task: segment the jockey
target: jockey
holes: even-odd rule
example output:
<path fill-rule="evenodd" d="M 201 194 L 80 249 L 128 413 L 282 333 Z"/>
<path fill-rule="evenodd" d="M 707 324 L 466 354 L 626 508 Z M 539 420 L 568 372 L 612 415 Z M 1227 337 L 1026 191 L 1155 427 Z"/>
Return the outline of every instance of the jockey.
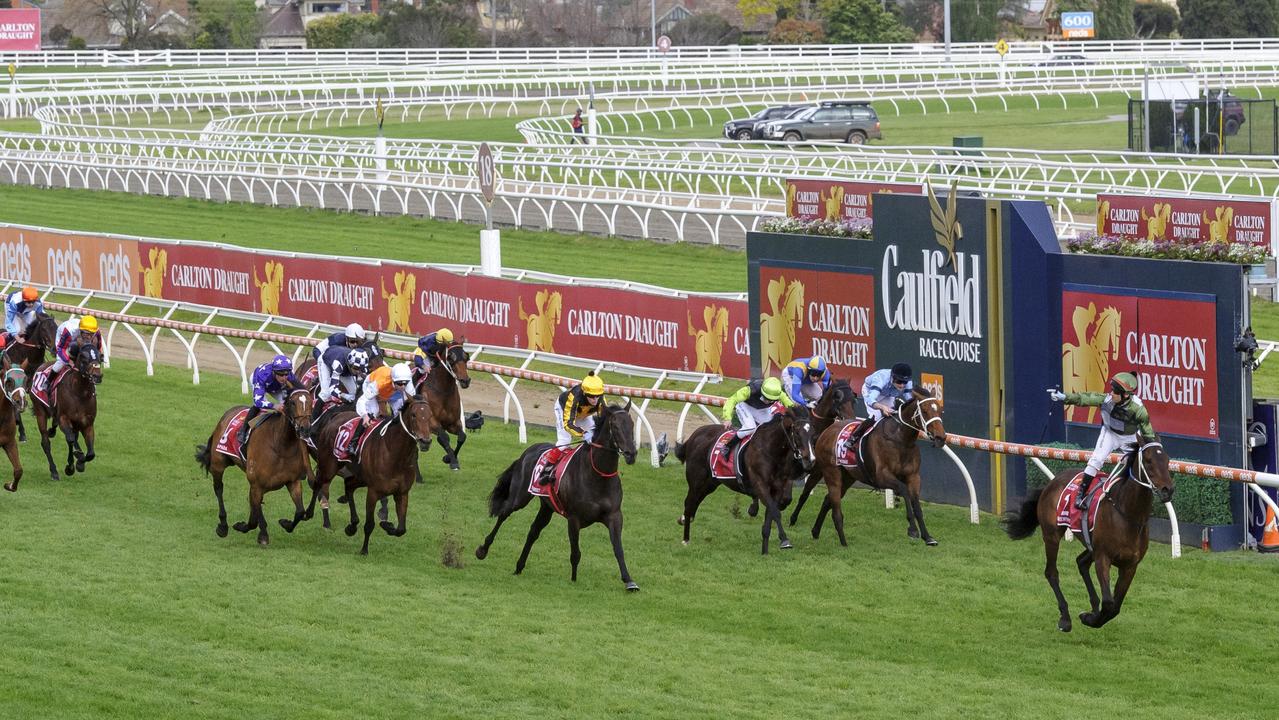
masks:
<path fill-rule="evenodd" d="M 276 356 L 271 360 L 260 365 L 254 370 L 251 381 L 253 388 L 253 403 L 237 436 L 242 449 L 247 442 L 250 422 L 264 410 L 276 410 L 284 404 L 287 392 L 302 387 L 301 383 L 293 374 L 293 366 L 289 357 L 281 354 Z"/>
<path fill-rule="evenodd" d="M 562 392 L 557 400 L 555 421 L 557 436 L 556 445 L 548 451 L 545 469 L 546 474 L 539 480 L 539 484 L 546 484 L 552 479 L 555 466 L 573 443 L 579 439 L 588 443 L 592 441 L 597 418 L 602 414 L 605 406 L 604 397 L 604 384 L 601 378 L 591 371 L 580 384 Z"/>
<path fill-rule="evenodd" d="M 1064 393 L 1057 389 L 1048 389 L 1052 401 L 1078 406 L 1101 408 L 1102 428 L 1093 453 L 1086 466 L 1076 502 L 1076 508 L 1083 509 L 1087 506 L 1087 492 L 1093 480 L 1100 471 L 1112 451 L 1121 450 L 1125 453 L 1130 452 L 1137 445 L 1137 436 L 1154 437 L 1154 432 L 1147 409 L 1135 394 L 1137 379 L 1132 372 L 1120 372 L 1113 377 L 1110 383 L 1111 393 Z"/>
<path fill-rule="evenodd" d="M 425 373 L 439 362 L 439 358 L 453 341 L 453 335 L 450 329 L 442 328 L 418 339 L 418 346 L 413 355 L 414 366 Z"/>
<path fill-rule="evenodd" d="M 50 372 L 54 377 L 75 359 L 81 346 L 87 344 L 94 345 L 101 353 L 102 345 L 102 339 L 98 329 L 98 322 L 92 315 L 85 315 L 78 319 L 72 318 L 64 322 L 58 329 L 56 336 L 55 352 L 56 358 Z"/>
<path fill-rule="evenodd" d="M 408 363 L 399 363 L 393 367 L 384 365 L 369 373 L 363 382 L 362 393 L 356 405 L 356 411 L 361 419 L 361 428 L 371 425 L 381 416 L 395 416 L 402 409 L 410 394 L 408 388 L 412 381 L 412 372 Z M 349 456 L 354 457 L 361 437 L 363 433 L 357 432 L 352 434 L 351 440 L 347 450 Z"/>
<path fill-rule="evenodd" d="M 336 392 L 340 400 L 347 402 L 355 402 L 358 386 L 368 372 L 369 358 L 368 352 L 362 349 L 351 349 L 344 345 L 335 345 L 325 351 L 318 364 L 318 397 L 321 402 L 317 406 L 327 403 Z"/>
<path fill-rule="evenodd" d="M 26 329 L 35 321 L 38 315 L 45 311 L 36 288 L 28 286 L 9 295 L 5 302 L 5 329 L 7 336 L 3 345 L 25 333 Z"/>
<path fill-rule="evenodd" d="M 335 333 L 321 341 L 312 352 L 312 356 L 318 361 L 330 347 L 344 346 L 351 349 L 361 348 L 366 339 L 366 333 L 362 326 L 356 323 L 351 323 L 343 331 Z"/>
<path fill-rule="evenodd" d="M 832 377 L 823 358 L 815 355 L 809 358 L 796 358 L 783 369 L 781 378 L 786 392 L 792 401 L 813 408 L 830 384 Z"/>
<path fill-rule="evenodd" d="M 726 447 L 726 451 L 739 441 L 754 433 L 758 426 L 769 421 L 775 413 L 775 405 L 780 402 L 786 408 L 798 406 L 784 391 L 781 380 L 773 376 L 760 380 L 753 380 L 728 397 L 721 413 L 725 425 L 730 425 L 732 419 L 735 415 L 740 425 L 734 438 Z"/>
<path fill-rule="evenodd" d="M 913 388 L 911 367 L 905 363 L 897 363 L 890 368 L 881 369 L 866 377 L 862 389 L 862 395 L 868 414 L 873 421 L 878 421 L 886 415 L 895 414 L 895 401 L 899 399 L 907 399 L 911 397 Z"/>

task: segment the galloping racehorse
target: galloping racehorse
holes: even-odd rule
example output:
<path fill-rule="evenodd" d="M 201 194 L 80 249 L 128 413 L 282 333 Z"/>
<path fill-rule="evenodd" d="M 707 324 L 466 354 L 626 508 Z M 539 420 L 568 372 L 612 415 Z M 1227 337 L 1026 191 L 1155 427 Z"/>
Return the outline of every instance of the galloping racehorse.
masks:
<path fill-rule="evenodd" d="M 71 366 L 64 372 L 55 389 L 46 388 L 53 405 L 47 405 L 37 397 L 33 405 L 41 440 L 41 445 L 48 462 L 52 480 L 60 479 L 51 452 L 50 438 L 61 428 L 68 446 L 67 463 L 64 470 L 68 477 L 85 470 L 85 464 L 95 458 L 94 450 L 96 409 L 96 385 L 102 381 L 101 357 L 96 347 L 87 344 L 80 348 Z M 52 383 L 56 380 L 51 373 L 43 373 L 42 382 Z M 86 449 L 81 450 L 78 439 L 83 433 Z"/>
<path fill-rule="evenodd" d="M 1123 476 L 1106 494 L 1099 489 L 1091 503 L 1101 503 L 1094 526 L 1089 529 L 1091 548 L 1085 547 L 1075 561 L 1089 594 L 1091 610 L 1078 616 L 1089 627 L 1099 628 L 1118 615 L 1137 569 L 1147 550 L 1149 532 L 1148 521 L 1153 496 L 1157 494 L 1162 503 L 1170 501 L 1175 491 L 1168 458 L 1157 438 L 1138 437 L 1139 446 L 1127 455 L 1121 467 L 1115 470 Z M 1060 614 L 1058 628 L 1065 633 L 1073 629 L 1068 604 L 1060 588 L 1056 557 L 1066 528 L 1057 524 L 1057 505 L 1062 492 L 1079 473 L 1073 469 L 1058 473 L 1046 487 L 1035 491 L 1023 502 L 1020 509 L 1007 512 L 1003 520 L 1004 530 L 1014 540 L 1028 538 L 1038 527 L 1042 532 L 1046 555 L 1045 576 L 1057 599 Z M 1100 598 L 1091 580 L 1090 567 L 1095 571 L 1102 590 Z M 1110 583 L 1110 570 L 1113 565 L 1120 571 L 1112 593 Z"/>
<path fill-rule="evenodd" d="M 606 406 L 595 432 L 594 439 L 584 451 L 578 451 L 568 459 L 556 492 L 568 524 L 572 578 L 575 583 L 580 558 L 579 537 L 581 529 L 599 521 L 607 526 L 623 583 L 628 591 L 636 591 L 640 588 L 632 579 L 626 566 L 621 540 L 623 521 L 621 506 L 623 493 L 618 468 L 618 454 L 622 455 L 628 464 L 634 464 L 637 451 L 634 439 L 634 424 L 629 412 L 631 405 L 629 401 L 624 407 Z M 495 525 L 475 552 L 477 559 L 485 559 L 500 527 L 510 515 L 526 506 L 533 497 L 528 488 L 539 458 L 552 445 L 540 443 L 529 447 L 499 476 L 491 494 L 489 504 L 490 514 L 497 518 Z M 514 573 L 522 573 L 533 545 L 556 511 L 550 499 L 542 497 L 538 513 L 532 523 Z"/>
<path fill-rule="evenodd" d="M 788 549 L 793 546 L 785 534 L 779 510 L 793 480 L 812 469 L 814 460 L 812 423 L 806 409 L 802 407 L 786 409 L 758 428 L 739 457 L 744 467 L 738 469 L 742 480 L 716 478 L 712 472 L 710 454 L 718 439 L 725 431 L 724 424 L 706 425 L 693 432 L 685 443 L 677 444 L 675 451 L 677 458 L 685 464 L 688 489 L 680 522 L 683 526 L 683 543 L 689 543 L 691 525 L 701 502 L 721 484 L 741 493 L 764 501 L 766 510 L 762 531 L 762 553 L 767 555 L 772 523 L 776 523 L 781 548 Z"/>
<path fill-rule="evenodd" d="M 857 395 L 846 379 L 833 379 L 810 412 L 813 436 L 818 437 L 837 420 L 853 419 L 855 412 L 855 402 Z M 754 499 L 748 510 L 749 517 L 757 517 L 759 499 Z"/>
<path fill-rule="evenodd" d="M 470 355 L 464 350 L 465 337 L 449 345 L 437 360 L 436 366 L 440 371 L 429 373 L 416 384 L 418 395 L 428 402 L 437 425 L 436 436 L 446 454 L 440 459 L 454 470 L 459 470 L 458 454 L 466 439 L 459 388 L 464 389 L 470 386 L 467 364 Z M 457 447 L 450 447 L 449 440 L 450 433 L 457 437 Z"/>
<path fill-rule="evenodd" d="M 268 526 L 262 511 L 262 501 L 265 493 L 287 486 L 296 506 L 293 520 L 280 519 L 280 526 L 290 533 L 303 518 L 301 479 L 311 471 L 304 439 L 311 435 L 310 420 L 313 400 L 309 390 L 297 389 L 291 391 L 280 410 L 268 413 L 252 432 L 247 451 L 247 460 L 215 449 L 216 443 L 234 435 L 234 429 L 228 426 L 234 417 L 247 410 L 247 406 L 235 406 L 225 412 L 216 425 L 206 444 L 197 447 L 196 460 L 212 476 L 219 509 L 219 522 L 214 531 L 220 537 L 226 537 L 228 530 L 223 494 L 223 473 L 233 465 L 244 471 L 249 485 L 249 513 L 247 522 L 238 522 L 233 527 L 242 534 L 258 528 L 258 543 L 263 546 L 269 545 Z"/>
<path fill-rule="evenodd" d="M 57 321 L 48 314 L 40 313 L 35 321 L 21 337 L 13 339 L 3 352 L 7 362 L 22 369 L 26 377 L 25 391 L 29 394 L 32 380 L 36 371 L 43 363 L 46 350 L 53 355 L 58 327 Z M 27 439 L 20 412 L 17 417 L 18 438 L 21 443 Z"/>
<path fill-rule="evenodd" d="M 16 492 L 23 471 L 18 450 L 18 439 L 16 430 L 17 420 L 26 405 L 26 376 L 21 368 L 15 366 L 3 371 L 2 386 L 3 392 L 0 398 L 0 445 L 4 448 L 13 469 L 13 479 L 3 487 L 10 492 Z"/>
<path fill-rule="evenodd" d="M 937 448 L 944 444 L 946 435 L 940 402 L 927 389 L 915 388 L 911 399 L 903 402 L 899 399 L 895 414 L 886 417 L 866 433 L 859 449 L 859 464 L 855 467 L 841 467 L 836 458 L 838 437 L 851 421 L 836 423 L 823 432 L 816 443 L 817 461 L 815 470 L 809 477 L 789 521 L 793 526 L 805 502 L 818 482 L 826 481 L 827 493 L 811 534 L 817 539 L 828 511 L 833 513 L 836 530 L 842 545 L 847 545 L 843 523 L 842 498 L 852 484 L 859 481 L 875 488 L 892 490 L 905 498 L 909 538 L 922 537 L 927 545 L 935 546 L 938 542 L 927 532 L 919 499 L 921 485 L 919 448 L 916 443 L 921 434 L 927 436 Z"/>
<path fill-rule="evenodd" d="M 410 396 L 395 418 L 376 429 L 369 430 L 372 434 L 362 443 L 355 472 L 346 475 L 343 500 L 348 503 L 351 519 L 344 532 L 353 537 L 358 527 L 358 515 L 353 494 L 357 488 L 366 487 L 366 512 L 363 544 L 359 554 L 367 556 L 369 540 L 374 526 L 374 510 L 379 498 L 395 497 L 398 525 L 383 520 L 380 525 L 389 536 L 398 537 L 405 535 L 408 496 L 417 475 L 417 462 L 418 450 L 427 451 L 437 426 L 428 403 Z"/>

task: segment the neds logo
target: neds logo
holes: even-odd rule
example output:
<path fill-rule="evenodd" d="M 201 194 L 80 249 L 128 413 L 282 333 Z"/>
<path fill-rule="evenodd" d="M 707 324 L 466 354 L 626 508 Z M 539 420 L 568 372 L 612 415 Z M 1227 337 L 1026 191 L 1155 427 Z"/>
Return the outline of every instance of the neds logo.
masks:
<path fill-rule="evenodd" d="M 59 247 L 51 248 L 47 254 L 47 265 L 50 285 L 75 288 L 82 287 L 83 276 L 80 252 L 68 240 L 65 251 Z"/>
<path fill-rule="evenodd" d="M 133 273 L 129 257 L 121 245 L 117 245 L 114 252 L 102 252 L 99 257 L 99 273 L 102 289 L 106 291 L 127 294 L 132 294 L 132 283 Z"/>
<path fill-rule="evenodd" d="M 30 249 L 23 236 L 20 232 L 17 242 L 8 242 L 0 243 L 0 274 L 3 278 L 27 282 L 32 279 Z"/>

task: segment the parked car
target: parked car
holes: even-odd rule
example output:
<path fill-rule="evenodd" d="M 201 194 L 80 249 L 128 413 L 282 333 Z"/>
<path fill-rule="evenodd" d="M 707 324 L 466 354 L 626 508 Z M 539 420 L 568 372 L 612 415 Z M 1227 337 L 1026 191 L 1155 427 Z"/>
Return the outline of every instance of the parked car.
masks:
<path fill-rule="evenodd" d="M 1037 63 L 1037 67 L 1073 67 L 1090 64 L 1091 62 L 1088 58 L 1080 54 L 1051 54 L 1048 58 L 1041 62 Z"/>
<path fill-rule="evenodd" d="M 1224 134 L 1228 136 L 1236 135 L 1246 120 L 1246 114 L 1243 101 L 1226 90 L 1224 97 L 1224 108 L 1222 104 L 1222 90 L 1209 91 L 1207 98 L 1208 111 L 1214 115 L 1220 112 L 1223 116 L 1221 121 L 1224 126 Z M 1179 100 L 1174 102 L 1174 112 L 1179 126 L 1185 123 L 1193 123 L 1193 110 L 1189 117 L 1184 117 L 1187 106 L 1191 101 Z M 1202 127 L 1205 131 L 1210 127 L 1216 127 L 1217 121 L 1210 122 L 1206 117 L 1201 119 Z M 1202 105 L 1205 101 L 1203 97 L 1193 102 Z"/>
<path fill-rule="evenodd" d="M 875 111 L 867 101 L 828 101 L 799 112 L 787 119 L 765 123 L 763 134 L 764 139 L 788 142 L 827 141 L 843 141 L 853 144 L 862 144 L 871 139 L 882 139 L 879 119 Z"/>
<path fill-rule="evenodd" d="M 785 119 L 790 117 L 802 110 L 813 106 L 808 104 L 802 105 L 785 105 L 768 107 L 747 118 L 727 121 L 724 126 L 724 136 L 729 139 L 742 141 L 762 139 L 761 129 L 768 121 Z"/>

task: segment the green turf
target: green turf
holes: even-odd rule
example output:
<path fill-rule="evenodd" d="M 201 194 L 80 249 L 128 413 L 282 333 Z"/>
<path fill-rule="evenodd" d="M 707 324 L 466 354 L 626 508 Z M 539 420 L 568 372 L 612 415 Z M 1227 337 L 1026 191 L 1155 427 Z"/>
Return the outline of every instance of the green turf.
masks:
<path fill-rule="evenodd" d="M 510 574 L 533 510 L 514 515 L 482 563 L 470 553 L 489 527 L 484 500 L 495 476 L 518 451 L 512 431 L 492 424 L 471 437 L 459 474 L 441 473 L 437 448 L 423 462 L 428 482 L 412 492 L 407 536 L 396 539 L 376 531 L 368 558 L 357 556 L 358 541 L 309 521 L 290 536 L 273 523 L 289 509 L 283 492 L 267 498 L 273 545 L 261 550 L 250 536 L 215 537 L 216 507 L 209 482 L 190 457 L 224 407 L 242 400 L 231 378 L 207 373 L 197 388 L 182 370 L 162 368 L 146 379 L 136 363 L 117 361 L 100 388 L 99 457 L 83 476 L 51 483 L 34 442 L 21 447 L 28 474 L 18 495 L 0 495 L 0 544 L 6 551 L 0 712 L 10 718 L 469 717 L 597 718 L 1014 717 L 1070 718 L 1123 711 L 1125 718 L 1254 717 L 1277 698 L 1268 682 L 1241 689 L 1238 669 L 1265 665 L 1271 632 L 1265 615 L 1245 611 L 1274 580 L 1274 558 L 1238 553 L 1169 559 L 1167 546 L 1153 545 L 1121 616 L 1104 629 L 1058 633 L 1038 540 L 1007 541 L 988 515 L 972 527 L 960 507 L 926 506 L 937 549 L 906 540 L 902 512 L 884 510 L 879 496 L 856 491 L 848 503 L 851 548 L 795 530 L 796 550 L 759 557 L 759 522 L 735 515 L 745 504 L 723 488 L 704 503 L 689 548 L 678 543 L 683 480 L 681 468 L 624 467 L 627 559 L 642 593 L 624 594 L 602 528 L 585 529 L 579 582 L 570 584 L 563 519 L 553 520 L 520 578 Z M 232 522 L 245 516 L 245 483 L 234 469 L 228 473 L 227 500 Z M 445 536 L 461 540 L 465 567 L 451 570 L 440 562 Z M 1077 610 L 1084 593 L 1068 562 L 1061 563 L 1065 587 Z"/>
<path fill-rule="evenodd" d="M 319 210 L 278 208 L 240 203 L 227 204 L 141 195 L 3 185 L 0 189 L 0 221 L 61 227 L 66 229 L 224 242 L 258 248 L 382 258 L 418 262 L 479 264 L 478 228 L 469 224 L 404 217 L 381 217 Z M 666 244 L 582 235 L 503 229 L 501 238 L 504 266 L 586 277 L 617 278 L 693 291 L 738 292 L 745 290 L 745 255 L 738 251 L 683 243 Z"/>

